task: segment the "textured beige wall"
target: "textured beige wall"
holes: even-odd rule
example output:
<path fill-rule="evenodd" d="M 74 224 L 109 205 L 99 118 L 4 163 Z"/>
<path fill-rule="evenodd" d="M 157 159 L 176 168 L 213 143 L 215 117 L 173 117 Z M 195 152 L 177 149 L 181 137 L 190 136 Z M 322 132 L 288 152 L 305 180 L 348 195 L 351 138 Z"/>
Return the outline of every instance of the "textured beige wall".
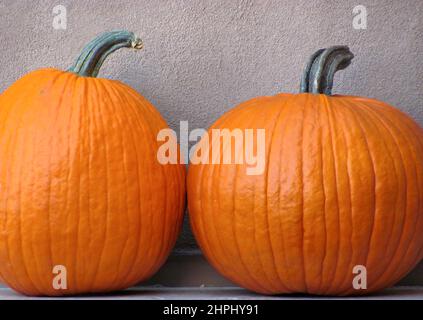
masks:
<path fill-rule="evenodd" d="M 252 0 L 151 1 L 141 0 L 0 0 L 0 14 L 1 74 L 0 93 L 23 74 L 37 68 L 48 66 L 63 68 L 69 67 L 81 47 L 97 34 L 107 30 L 128 29 L 138 34 L 145 41 L 145 50 L 138 53 L 123 50 L 115 54 L 105 63 L 101 76 L 120 80 L 132 86 L 155 104 L 173 128 L 177 129 L 180 120 L 188 120 L 190 128 L 207 127 L 226 111 L 244 100 L 261 95 L 271 95 L 281 91 L 298 92 L 300 75 L 307 59 L 316 49 L 336 44 L 348 44 L 356 57 L 351 66 L 336 76 L 334 92 L 374 97 L 385 101 L 405 111 L 423 125 L 423 40 L 423 0 L 363 0 L 331 1 L 292 0 L 288 1 Z M 368 30 L 354 30 L 352 26 L 353 8 L 360 4 L 366 6 L 368 11 Z M 67 30 L 54 30 L 52 8 L 57 5 L 64 5 L 68 10 Z M 187 252 L 196 248 L 187 224 L 177 246 L 177 252 Z"/>

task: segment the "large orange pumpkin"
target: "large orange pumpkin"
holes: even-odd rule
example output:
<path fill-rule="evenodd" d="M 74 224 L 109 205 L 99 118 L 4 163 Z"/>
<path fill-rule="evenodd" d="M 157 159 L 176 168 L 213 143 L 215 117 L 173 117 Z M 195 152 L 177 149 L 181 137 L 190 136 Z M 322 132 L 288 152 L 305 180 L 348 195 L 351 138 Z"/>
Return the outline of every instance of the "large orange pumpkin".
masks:
<path fill-rule="evenodd" d="M 423 258 L 423 129 L 405 114 L 383 102 L 363 97 L 331 95 L 334 73 L 348 65 L 353 56 L 347 47 L 339 46 L 316 52 L 312 57 L 303 77 L 300 94 L 280 94 L 270 97 L 255 98 L 240 105 L 223 116 L 210 128 L 209 133 L 214 129 L 265 129 L 265 165 L 263 174 L 247 175 L 248 164 L 222 164 L 224 154 L 221 139 L 213 139 L 211 134 L 202 139 L 209 139 L 208 143 L 200 142 L 199 146 L 209 146 L 206 156 L 216 164 L 190 164 L 188 176 L 188 201 L 191 224 L 197 240 L 208 260 L 222 274 L 239 285 L 254 291 L 267 294 L 292 293 L 305 293 L 321 295 L 342 295 L 365 294 L 393 285 L 405 275 Z M 234 154 L 243 154 L 242 143 L 236 148 L 233 142 L 227 149 Z M 212 159 L 214 148 L 221 149 L 220 158 Z M 353 282 L 358 279 L 358 286 L 354 287 Z"/>
<path fill-rule="evenodd" d="M 120 82 L 95 78 L 106 56 L 122 47 L 141 48 L 142 42 L 127 31 L 105 33 L 89 44 L 70 70 L 42 69 L 24 76 L 3 93 L 0 99 L 0 274 L 6 284 L 17 291 L 29 295 L 66 295 L 117 290 L 131 286 L 151 276 L 164 262 L 174 244 L 181 227 L 185 203 L 185 167 L 181 165 L 161 165 L 157 159 L 158 142 L 156 138 L 159 131 L 168 126 L 155 108 L 134 90 Z M 67 289 L 63 290 L 62 271 L 66 271 Z M 61 276 L 59 290 L 53 284 L 56 276 Z"/>

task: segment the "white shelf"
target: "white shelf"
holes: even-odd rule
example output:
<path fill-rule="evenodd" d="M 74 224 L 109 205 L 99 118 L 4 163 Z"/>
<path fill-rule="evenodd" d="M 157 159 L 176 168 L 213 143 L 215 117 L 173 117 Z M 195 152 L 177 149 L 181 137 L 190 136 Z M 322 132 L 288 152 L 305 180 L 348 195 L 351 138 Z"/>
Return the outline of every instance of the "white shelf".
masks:
<path fill-rule="evenodd" d="M 350 299 L 379 300 L 383 299 L 394 300 L 423 300 L 423 287 L 415 286 L 403 286 L 401 287 L 394 287 L 377 294 L 371 296 L 357 297 L 335 298 L 321 297 L 298 295 L 268 296 L 258 295 L 236 287 L 207 287 L 203 288 L 191 287 L 169 288 L 170 287 L 137 287 L 113 294 L 78 297 L 68 297 L 63 299 L 78 300 L 178 300 L 217 300 L 221 299 L 228 300 L 289 300 L 344 299 Z M 0 300 L 26 300 L 24 299 L 39 300 L 60 299 L 62 298 L 31 298 L 20 295 L 7 288 L 0 288 Z"/>

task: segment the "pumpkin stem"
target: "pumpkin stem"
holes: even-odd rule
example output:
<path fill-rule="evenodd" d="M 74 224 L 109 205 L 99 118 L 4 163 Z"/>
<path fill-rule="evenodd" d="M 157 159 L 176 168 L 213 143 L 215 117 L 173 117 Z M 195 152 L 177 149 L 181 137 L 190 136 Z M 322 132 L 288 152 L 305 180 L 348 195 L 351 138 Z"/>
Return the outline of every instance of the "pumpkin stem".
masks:
<path fill-rule="evenodd" d="M 102 65 L 108 56 L 115 51 L 124 47 L 138 49 L 142 49 L 143 45 L 142 40 L 136 37 L 133 32 L 123 31 L 113 31 L 102 34 L 93 40 L 84 48 L 72 67 L 67 70 L 73 72 L 81 76 L 90 77 L 95 77 L 97 76 Z"/>
<path fill-rule="evenodd" d="M 301 81 L 300 93 L 309 93 L 331 95 L 332 93 L 333 82 L 334 76 L 337 71 L 342 70 L 349 66 L 354 56 L 347 46 L 333 46 L 326 49 L 321 49 L 315 52 L 311 57 L 304 71 Z"/>

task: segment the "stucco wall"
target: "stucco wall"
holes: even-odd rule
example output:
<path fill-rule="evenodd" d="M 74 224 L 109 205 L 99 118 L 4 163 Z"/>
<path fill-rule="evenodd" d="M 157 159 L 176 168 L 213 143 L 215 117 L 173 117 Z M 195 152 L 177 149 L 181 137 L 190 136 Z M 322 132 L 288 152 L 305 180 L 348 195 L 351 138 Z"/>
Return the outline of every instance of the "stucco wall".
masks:
<path fill-rule="evenodd" d="M 423 40 L 423 2 L 419 0 L 369 0 L 325 1 L 295 0 L 285 1 L 249 0 L 231 1 L 204 0 L 198 1 L 92 0 L 88 1 L 76 0 L 0 0 L 0 13 L 1 75 L 0 92 L 5 89 L 22 75 L 37 68 L 48 66 L 63 68 L 70 66 L 81 47 L 97 34 L 106 30 L 127 29 L 135 32 L 144 40 L 145 48 L 142 52 L 123 50 L 115 54 L 105 63 L 101 76 L 121 80 L 139 91 L 157 107 L 173 128 L 177 130 L 180 120 L 188 120 L 190 128 L 207 127 L 226 111 L 238 103 L 256 96 L 298 91 L 299 79 L 306 60 L 316 49 L 336 44 L 348 44 L 356 57 L 350 67 L 336 76 L 334 92 L 373 97 L 387 102 L 405 111 L 423 125 Z M 356 30 L 352 28 L 353 8 L 358 5 L 366 6 L 368 13 L 367 30 Z M 52 11 L 57 4 L 67 7 L 67 30 L 55 30 L 52 25 L 54 15 Z M 176 248 L 179 253 L 192 252 L 196 247 L 187 224 Z"/>

